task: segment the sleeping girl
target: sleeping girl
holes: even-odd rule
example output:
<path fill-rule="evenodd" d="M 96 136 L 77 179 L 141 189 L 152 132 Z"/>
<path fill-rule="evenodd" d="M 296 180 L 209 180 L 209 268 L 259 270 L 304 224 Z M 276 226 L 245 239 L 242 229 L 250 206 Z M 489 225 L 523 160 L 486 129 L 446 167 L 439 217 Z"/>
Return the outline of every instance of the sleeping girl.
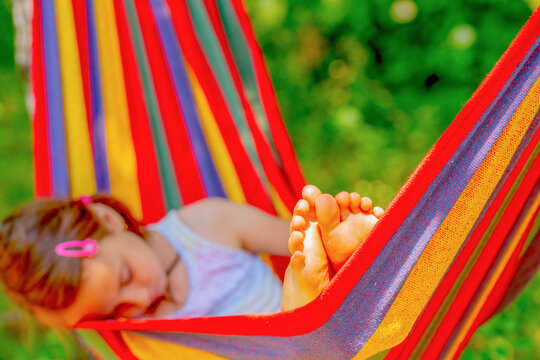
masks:
<path fill-rule="evenodd" d="M 302 198 L 297 204 L 290 222 L 274 217 L 250 206 L 233 203 L 223 199 L 209 198 L 170 212 L 159 222 L 143 227 L 119 201 L 107 196 L 84 197 L 70 201 L 36 200 L 19 208 L 0 223 L 0 275 L 5 292 L 18 304 L 27 309 L 41 322 L 52 327 L 71 327 L 84 320 L 131 318 L 172 318 L 267 313 L 290 310 L 303 306 L 316 298 L 364 238 L 383 213 L 381 208 L 373 207 L 370 199 L 354 193 L 342 192 L 334 197 L 320 192 L 318 188 L 308 185 L 303 189 Z M 256 253 L 262 252 L 279 255 L 291 255 L 283 285 Z"/>

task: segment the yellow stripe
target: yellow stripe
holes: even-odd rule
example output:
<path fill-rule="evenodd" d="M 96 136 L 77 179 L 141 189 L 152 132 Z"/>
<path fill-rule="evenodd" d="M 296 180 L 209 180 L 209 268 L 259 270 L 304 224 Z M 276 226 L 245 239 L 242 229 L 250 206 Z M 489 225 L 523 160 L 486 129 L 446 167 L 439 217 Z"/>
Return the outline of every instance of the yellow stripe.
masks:
<path fill-rule="evenodd" d="M 111 186 L 111 193 L 126 204 L 137 218 L 142 216 L 137 170 L 136 157 L 131 133 L 120 49 L 114 12 L 114 6 L 112 1 L 94 1 L 99 48 L 101 76 L 104 102 L 106 140 Z"/>
<path fill-rule="evenodd" d="M 202 128 L 219 175 L 228 198 L 235 202 L 244 204 L 247 202 L 238 176 L 222 135 L 200 84 L 189 64 L 185 63 L 188 75 L 195 99 L 201 121 Z M 261 258 L 274 272 L 277 275 L 268 254 L 258 254 Z M 285 215 L 288 211 L 282 203 L 280 199 L 278 199 L 285 211 L 281 210 Z M 289 212 L 288 218 L 292 217 Z M 280 210 L 278 210 L 278 214 L 280 214 Z"/>
<path fill-rule="evenodd" d="M 92 151 L 88 127 L 78 48 L 72 5 L 70 0 L 56 0 L 56 11 L 58 31 L 60 60 L 62 79 L 67 150 L 67 154 L 71 193 L 73 197 L 96 193 L 96 187 Z"/>
<path fill-rule="evenodd" d="M 208 352 L 168 342 L 153 339 L 130 332 L 125 331 L 121 333 L 123 338 L 126 342 L 133 353 L 138 359 L 144 360 L 167 359 L 189 359 L 220 360 L 224 360 L 225 358 L 219 356 Z"/>
<path fill-rule="evenodd" d="M 275 189 L 271 184 L 269 184 L 270 188 L 270 196 L 275 209 L 279 217 L 289 220 L 291 219 L 292 215 L 288 208 L 286 207 L 278 193 Z"/>
<path fill-rule="evenodd" d="M 501 258 L 491 275 L 485 287 L 480 292 L 478 297 L 471 310 L 467 315 L 460 328 L 461 329 L 451 344 L 447 353 L 445 354 L 444 359 L 452 359 L 457 350 L 486 301 L 488 297 L 491 293 L 497 281 L 504 270 L 511 256 L 524 233 L 528 225 L 532 219 L 538 206 L 540 206 L 540 192 L 536 197 L 533 204 L 529 209 L 525 217 L 519 226 L 508 246 L 503 253 Z"/>
<path fill-rule="evenodd" d="M 375 332 L 358 354 L 356 358 L 365 358 L 396 345 L 405 339 L 438 284 L 453 260 L 456 254 L 481 212 L 485 204 L 510 161 L 538 109 L 540 94 L 540 81 L 536 81 L 532 88 L 487 156 L 468 184 L 418 260 L 387 314 Z"/>
<path fill-rule="evenodd" d="M 522 181 L 525 174 L 527 173 L 540 149 L 538 144 L 530 157 L 522 169 L 510 191 L 509 191 L 500 207 L 487 228 L 477 246 L 474 250 L 443 302 L 437 311 L 431 322 L 424 332 L 424 334 L 414 350 L 411 354 L 411 358 L 419 358 L 428 346 L 436 332 L 436 330 L 444 318 L 447 312 L 475 264 L 482 253 L 485 246 L 488 242 L 508 205 Z"/>
<path fill-rule="evenodd" d="M 242 203 L 246 203 L 246 201 L 242 187 L 226 145 L 207 100 L 198 80 L 190 67 L 186 64 L 187 71 L 201 120 L 201 125 L 220 178 L 222 180 L 224 188 L 228 198 L 235 202 Z"/>

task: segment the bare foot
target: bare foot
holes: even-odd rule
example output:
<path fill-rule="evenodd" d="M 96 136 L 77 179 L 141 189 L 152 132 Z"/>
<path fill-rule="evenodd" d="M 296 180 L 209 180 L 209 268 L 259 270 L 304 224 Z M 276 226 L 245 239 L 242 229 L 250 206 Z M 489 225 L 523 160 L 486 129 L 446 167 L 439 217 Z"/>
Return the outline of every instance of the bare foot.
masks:
<path fill-rule="evenodd" d="M 355 193 L 340 192 L 335 198 L 328 194 L 322 194 L 318 188 L 312 185 L 307 185 L 302 192 L 302 199 L 296 204 L 291 222 L 289 242 L 289 250 L 292 254 L 289 265 L 285 274 L 281 307 L 283 311 L 290 310 L 301 307 L 314 300 L 329 282 L 331 275 L 339 270 L 362 241 L 383 213 L 382 209 L 378 207 L 373 207 L 371 199 Z"/>
<path fill-rule="evenodd" d="M 357 193 L 340 192 L 335 198 L 328 194 L 324 194 L 316 198 L 315 204 L 316 214 L 321 235 L 328 256 L 332 265 L 334 272 L 336 272 L 340 269 L 350 256 L 360 245 L 366 236 L 384 212 L 382 208 L 377 207 L 373 208 L 371 199 L 366 197 L 362 197 Z"/>
<path fill-rule="evenodd" d="M 303 190 L 302 194 L 303 198 L 296 204 L 291 222 L 289 242 L 289 250 L 292 255 L 285 273 L 281 306 L 282 311 L 290 310 L 301 307 L 314 300 L 329 282 L 330 278 L 330 268 L 327 256 L 315 221 L 316 215 L 314 206 L 317 198 L 321 193 L 319 189 L 309 184 Z"/>

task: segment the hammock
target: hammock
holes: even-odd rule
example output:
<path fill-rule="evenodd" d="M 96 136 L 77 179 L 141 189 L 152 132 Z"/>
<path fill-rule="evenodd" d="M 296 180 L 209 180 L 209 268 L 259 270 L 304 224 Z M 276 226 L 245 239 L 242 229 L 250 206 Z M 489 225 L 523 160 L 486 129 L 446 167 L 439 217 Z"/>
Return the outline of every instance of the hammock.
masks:
<path fill-rule="evenodd" d="M 102 359 L 204 358 L 209 359 L 362 359 L 378 354 L 381 358 L 458 357 L 477 327 L 513 298 L 535 273 L 540 255 L 538 210 L 540 202 L 539 116 L 540 92 L 540 12 L 536 11 L 484 82 L 414 172 L 362 246 L 317 299 L 301 309 L 281 314 L 162 320 L 89 321 L 78 325 L 78 332 Z M 111 193 L 122 200 L 146 223 L 160 219 L 166 211 L 208 196 L 224 196 L 238 202 L 248 202 L 268 212 L 288 218 L 304 182 L 280 114 L 261 53 L 241 0 L 130 1 L 126 0 L 103 1 L 35 0 L 33 56 L 35 192 L 37 196 L 76 196 L 98 192 Z M 283 258 L 272 258 L 277 273 L 283 274 Z"/>

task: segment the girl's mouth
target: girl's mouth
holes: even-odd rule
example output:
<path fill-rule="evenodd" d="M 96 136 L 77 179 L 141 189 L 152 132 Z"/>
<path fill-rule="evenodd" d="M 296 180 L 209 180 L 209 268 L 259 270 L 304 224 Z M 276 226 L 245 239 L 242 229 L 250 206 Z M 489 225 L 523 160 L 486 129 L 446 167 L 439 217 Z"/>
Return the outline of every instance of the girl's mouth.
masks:
<path fill-rule="evenodd" d="M 161 295 L 162 296 L 157 297 L 147 308 L 144 315 L 152 317 L 151 316 L 155 315 L 156 312 L 159 307 L 159 306 L 164 299 L 165 301 L 165 296 Z"/>

